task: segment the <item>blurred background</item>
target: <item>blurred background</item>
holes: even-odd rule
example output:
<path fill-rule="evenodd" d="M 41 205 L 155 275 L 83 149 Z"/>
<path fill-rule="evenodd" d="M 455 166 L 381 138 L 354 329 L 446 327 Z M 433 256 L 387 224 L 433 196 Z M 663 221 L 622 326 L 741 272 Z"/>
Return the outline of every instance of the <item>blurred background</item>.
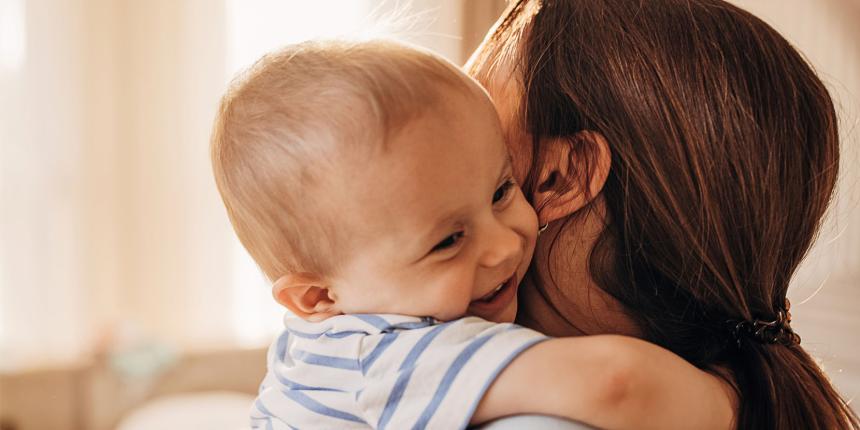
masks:
<path fill-rule="evenodd" d="M 248 405 L 265 370 L 265 348 L 280 326 L 282 312 L 271 299 L 268 285 L 234 237 L 211 176 L 208 152 L 209 134 L 217 103 L 232 76 L 270 49 L 309 38 L 344 35 L 395 36 L 433 49 L 461 65 L 505 7 L 505 0 L 313 0 L 0 0 L 0 429 L 164 429 L 195 422 L 196 428 L 235 428 L 245 425 Z M 860 394 L 860 291 L 860 96 L 860 0 L 737 0 L 738 4 L 772 24 L 804 53 L 831 89 L 840 113 L 843 143 L 842 179 L 827 225 L 790 291 L 795 328 L 847 398 Z M 199 411 L 206 411 L 211 423 L 203 425 Z"/>

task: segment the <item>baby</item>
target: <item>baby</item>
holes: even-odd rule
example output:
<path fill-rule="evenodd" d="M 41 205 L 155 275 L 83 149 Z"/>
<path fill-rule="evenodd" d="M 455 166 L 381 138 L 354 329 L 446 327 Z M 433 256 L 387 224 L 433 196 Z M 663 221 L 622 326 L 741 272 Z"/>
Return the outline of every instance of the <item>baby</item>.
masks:
<path fill-rule="evenodd" d="M 212 154 L 215 179 L 238 237 L 273 284 L 273 297 L 295 315 L 269 351 L 267 372 L 251 414 L 254 428 L 290 429 L 295 428 L 417 428 L 460 429 L 507 415 L 533 413 L 558 415 L 605 428 L 730 428 L 733 410 L 724 382 L 660 348 L 633 338 L 606 336 L 551 339 L 535 331 L 512 324 L 517 310 L 516 290 L 529 265 L 537 234 L 537 217 L 514 181 L 498 117 L 485 91 L 453 65 L 431 53 L 393 42 L 308 42 L 265 56 L 234 84 L 223 99 L 214 130 Z"/>

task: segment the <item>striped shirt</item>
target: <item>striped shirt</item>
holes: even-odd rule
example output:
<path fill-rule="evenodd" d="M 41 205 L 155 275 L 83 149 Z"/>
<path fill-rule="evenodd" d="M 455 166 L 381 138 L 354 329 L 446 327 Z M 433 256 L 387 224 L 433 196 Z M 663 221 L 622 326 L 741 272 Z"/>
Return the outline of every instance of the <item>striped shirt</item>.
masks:
<path fill-rule="evenodd" d="M 516 356 L 527 348 L 548 338 L 542 334 L 514 324 L 489 322 L 473 316 L 447 322 L 409 316 L 361 314 L 335 316 L 317 324 L 290 317 L 285 320 L 286 328 L 269 349 L 267 373 L 251 412 L 251 424 L 254 429 L 464 429 L 489 385 Z"/>

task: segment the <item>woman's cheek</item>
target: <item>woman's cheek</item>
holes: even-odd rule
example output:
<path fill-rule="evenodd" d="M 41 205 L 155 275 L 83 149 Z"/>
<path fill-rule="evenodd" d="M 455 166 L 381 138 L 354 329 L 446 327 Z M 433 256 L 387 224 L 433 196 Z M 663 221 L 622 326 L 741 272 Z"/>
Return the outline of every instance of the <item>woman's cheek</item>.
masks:
<path fill-rule="evenodd" d="M 523 184 L 532 164 L 532 143 L 531 136 L 523 131 L 520 127 L 514 126 L 518 121 L 511 119 L 507 121 L 503 121 L 503 133 L 508 151 L 511 157 L 511 161 L 514 178 L 519 184 Z"/>
<path fill-rule="evenodd" d="M 526 139 L 522 138 L 523 139 L 508 140 L 508 149 L 511 155 L 512 161 L 512 168 L 514 177 L 518 184 L 523 184 L 530 169 L 532 160 L 531 147 Z"/>
<path fill-rule="evenodd" d="M 525 247 L 524 257 L 526 266 L 531 259 L 536 244 L 538 224 L 538 219 L 534 209 L 525 198 L 521 190 L 518 189 L 514 200 L 517 222 L 517 229 L 523 238 Z"/>
<path fill-rule="evenodd" d="M 532 161 L 531 138 L 525 131 L 523 119 L 518 107 L 518 103 L 521 92 L 518 85 L 511 85 L 512 79 L 507 79 L 502 82 L 491 82 L 487 87 L 498 113 L 505 142 L 512 159 L 513 172 L 516 180 L 522 184 L 527 175 Z"/>

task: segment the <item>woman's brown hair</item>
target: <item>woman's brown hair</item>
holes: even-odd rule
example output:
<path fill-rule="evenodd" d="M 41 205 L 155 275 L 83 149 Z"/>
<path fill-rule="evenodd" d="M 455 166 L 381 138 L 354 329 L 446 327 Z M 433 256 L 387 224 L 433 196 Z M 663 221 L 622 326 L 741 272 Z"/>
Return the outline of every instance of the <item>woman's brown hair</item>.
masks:
<path fill-rule="evenodd" d="M 519 108 L 523 130 L 532 135 L 533 166 L 523 185 L 527 195 L 536 188 L 536 168 L 542 161 L 541 142 L 549 138 L 568 137 L 575 157 L 587 159 L 589 145 L 573 136 L 585 129 L 603 134 L 612 151 L 611 172 L 602 191 L 607 210 L 606 226 L 588 259 L 593 280 L 627 308 L 647 339 L 674 352 L 700 368 L 726 372 L 738 395 L 738 429 L 860 429 L 857 417 L 810 356 L 785 329 L 770 344 L 732 329 L 739 321 L 778 320 L 785 308 L 788 283 L 812 244 L 833 193 L 838 171 L 839 147 L 835 109 L 826 88 L 796 50 L 772 28 L 749 13 L 720 0 L 524 0 L 513 3 L 476 58 L 469 72 L 490 87 L 497 63 L 510 63 L 523 87 Z M 537 282 L 538 288 L 551 288 L 551 282 Z"/>

